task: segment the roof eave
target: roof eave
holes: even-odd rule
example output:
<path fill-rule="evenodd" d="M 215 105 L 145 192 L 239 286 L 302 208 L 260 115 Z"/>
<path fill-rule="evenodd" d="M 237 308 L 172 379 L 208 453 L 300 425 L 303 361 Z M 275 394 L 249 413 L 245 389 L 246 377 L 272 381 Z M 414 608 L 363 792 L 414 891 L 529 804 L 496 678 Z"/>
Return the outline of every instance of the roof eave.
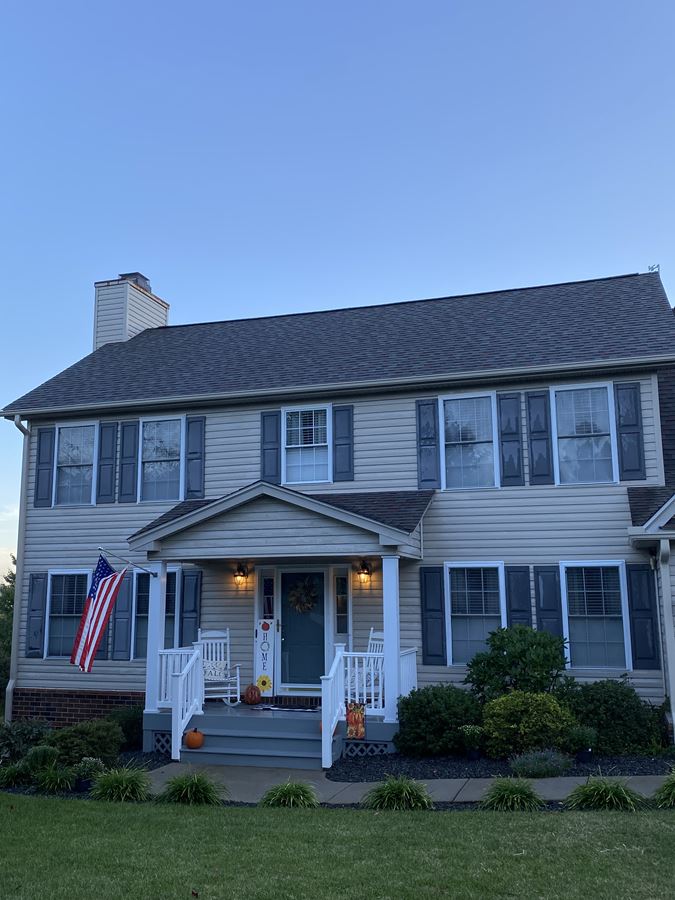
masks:
<path fill-rule="evenodd" d="M 64 414 L 101 412 L 106 411 L 162 408 L 192 405 L 209 406 L 222 403 L 237 404 L 255 401 L 273 400 L 280 396 L 290 400 L 297 397 L 352 394 L 357 391 L 376 393 L 396 389 L 432 388 L 457 383 L 468 384 L 501 381 L 515 377 L 525 380 L 533 380 L 549 374 L 565 375 L 621 369 L 628 370 L 642 369 L 675 362 L 675 354 L 655 356 L 584 361 L 565 364 L 468 371 L 459 373 L 442 373 L 426 376 L 341 382 L 247 391 L 176 395 L 168 398 L 142 398 L 103 403 L 68 405 L 40 408 L 12 408 L 13 404 L 0 411 L 0 416 L 13 420 L 17 414 L 23 419 L 52 417 Z"/>

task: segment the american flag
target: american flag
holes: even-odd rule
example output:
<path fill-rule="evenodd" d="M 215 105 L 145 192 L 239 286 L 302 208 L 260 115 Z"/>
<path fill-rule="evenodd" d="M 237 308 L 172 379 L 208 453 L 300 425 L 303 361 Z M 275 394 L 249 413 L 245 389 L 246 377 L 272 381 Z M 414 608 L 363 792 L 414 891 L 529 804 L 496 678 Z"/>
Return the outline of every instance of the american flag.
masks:
<path fill-rule="evenodd" d="M 109 620 L 118 592 L 127 569 L 117 572 L 112 568 L 104 557 L 100 555 L 93 577 L 75 639 L 70 660 L 71 664 L 76 665 L 84 672 L 91 672 L 94 658 Z"/>

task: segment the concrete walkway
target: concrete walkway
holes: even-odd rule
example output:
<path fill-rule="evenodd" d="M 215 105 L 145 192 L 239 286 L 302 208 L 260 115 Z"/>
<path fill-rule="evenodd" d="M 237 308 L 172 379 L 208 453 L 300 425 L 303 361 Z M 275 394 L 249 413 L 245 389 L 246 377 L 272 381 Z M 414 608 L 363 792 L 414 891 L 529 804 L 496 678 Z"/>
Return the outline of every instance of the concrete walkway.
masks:
<path fill-rule="evenodd" d="M 320 802 L 330 805 L 357 804 L 377 782 L 339 782 L 329 780 L 322 771 L 297 769 L 265 768 L 238 766 L 192 766 L 182 763 L 174 762 L 150 772 L 153 792 L 159 793 L 168 779 L 178 774 L 195 771 L 203 772 L 216 782 L 227 787 L 229 792 L 228 799 L 238 802 L 257 803 L 269 788 L 289 780 L 306 782 L 314 786 Z M 490 778 L 460 779 L 434 779 L 423 780 L 435 802 L 475 802 L 480 800 L 494 780 Z M 530 780 L 537 792 L 546 801 L 562 801 L 575 786 L 586 781 L 586 777 L 558 777 Z M 626 778 L 615 777 L 611 780 L 627 781 L 628 785 L 643 796 L 648 797 L 662 784 L 665 776 L 634 776 Z"/>

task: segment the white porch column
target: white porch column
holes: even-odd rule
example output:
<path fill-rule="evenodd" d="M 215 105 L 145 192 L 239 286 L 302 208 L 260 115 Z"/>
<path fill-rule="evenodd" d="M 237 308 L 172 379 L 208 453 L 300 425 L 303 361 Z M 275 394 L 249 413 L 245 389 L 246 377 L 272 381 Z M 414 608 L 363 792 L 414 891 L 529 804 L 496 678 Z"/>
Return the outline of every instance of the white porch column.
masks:
<path fill-rule="evenodd" d="M 384 642 L 384 685 L 385 697 L 384 722 L 397 722 L 397 702 L 400 692 L 400 625 L 399 602 L 399 556 L 382 556 L 383 582 L 383 620 Z"/>
<path fill-rule="evenodd" d="M 671 545 L 669 539 L 661 539 L 660 544 L 659 565 L 660 569 L 662 614 L 663 618 L 663 627 L 665 638 L 665 659 L 662 659 L 662 665 L 666 674 L 670 704 L 670 711 L 675 723 L 675 608 L 673 604 L 673 588 L 670 570 Z"/>
<path fill-rule="evenodd" d="M 146 663 L 146 685 L 145 712 L 158 712 L 159 690 L 159 650 L 163 650 L 166 602 L 167 563 L 163 561 L 153 569 L 158 573 L 155 577 L 150 577 L 149 596 L 147 648 Z"/>

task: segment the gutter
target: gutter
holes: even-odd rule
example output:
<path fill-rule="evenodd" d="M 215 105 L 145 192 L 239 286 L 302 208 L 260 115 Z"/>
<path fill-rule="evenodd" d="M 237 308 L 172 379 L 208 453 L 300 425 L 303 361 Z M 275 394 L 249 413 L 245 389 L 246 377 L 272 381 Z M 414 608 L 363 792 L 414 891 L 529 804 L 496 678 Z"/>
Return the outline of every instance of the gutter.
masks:
<path fill-rule="evenodd" d="M 13 695 L 16 684 L 18 665 L 21 614 L 22 610 L 24 571 L 24 555 L 26 523 L 27 494 L 30 442 L 30 428 L 23 425 L 20 416 L 16 415 L 14 419 L 14 424 L 23 435 L 23 445 L 22 468 L 16 562 L 16 570 L 11 653 L 9 678 L 5 695 L 5 721 L 10 723 L 12 716 Z"/>
<path fill-rule="evenodd" d="M 21 418 L 49 417 L 77 412 L 87 413 L 103 411 L 182 407 L 186 405 L 202 407 L 224 403 L 239 404 L 255 401 L 259 402 L 281 397 L 291 400 L 294 396 L 315 397 L 324 395 L 341 396 L 357 392 L 386 393 L 393 389 L 410 390 L 421 388 L 433 389 L 455 384 L 482 384 L 511 379 L 530 381 L 554 374 L 574 375 L 620 370 L 649 369 L 659 365 L 675 363 L 675 355 L 662 356 L 579 362 L 562 365 L 546 365 L 527 368 L 516 368 L 480 370 L 451 374 L 438 373 L 433 375 L 348 382 L 335 382 L 318 385 L 299 385 L 223 393 L 175 395 L 167 398 L 142 398 L 40 408 L 27 407 L 20 411 Z M 16 418 L 16 409 L 7 409 L 0 412 L 6 418 Z"/>

